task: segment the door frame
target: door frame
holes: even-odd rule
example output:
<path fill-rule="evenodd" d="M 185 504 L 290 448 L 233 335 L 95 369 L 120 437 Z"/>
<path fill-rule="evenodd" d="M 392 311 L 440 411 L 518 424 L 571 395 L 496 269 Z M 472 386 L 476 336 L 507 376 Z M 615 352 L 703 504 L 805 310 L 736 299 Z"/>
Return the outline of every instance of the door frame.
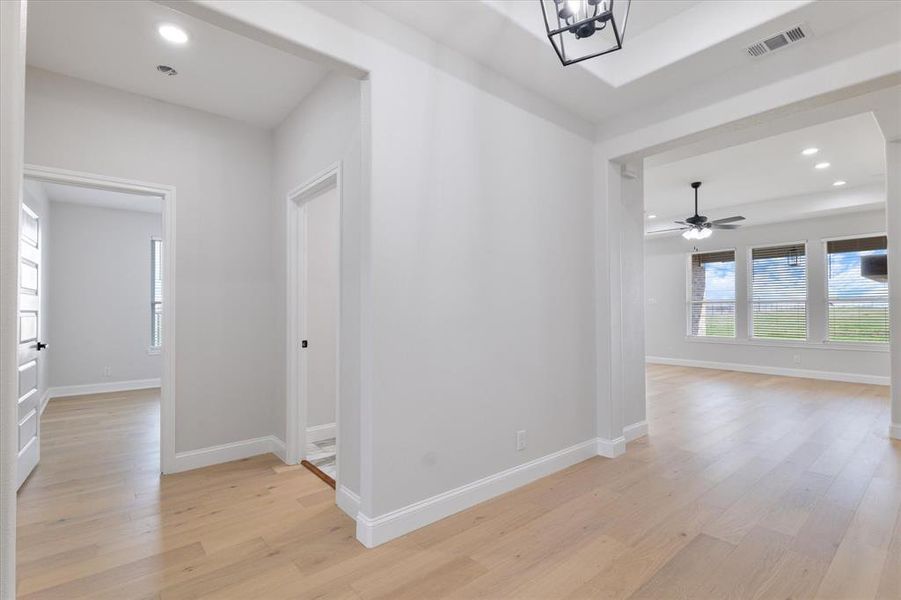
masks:
<path fill-rule="evenodd" d="M 171 341 L 175 339 L 176 280 L 175 273 L 176 237 L 175 186 L 158 184 L 43 166 L 26 164 L 23 173 L 23 178 L 46 182 L 78 186 L 103 190 L 158 197 L 162 199 L 163 283 L 163 310 L 161 327 L 163 343 L 161 350 L 162 362 L 160 416 L 160 471 L 164 474 L 175 472 L 176 393 L 174 383 L 176 379 L 176 345 Z"/>
<path fill-rule="evenodd" d="M 297 465 L 303 457 L 306 440 L 307 403 L 306 354 L 299 351 L 299 343 L 305 328 L 307 301 L 307 291 L 299 274 L 306 271 L 307 245 L 307 202 L 325 191 L 334 187 L 337 193 L 339 228 L 338 255 L 338 272 L 336 346 L 336 395 L 335 418 L 336 458 L 336 490 L 339 484 L 341 471 L 340 433 L 341 381 L 341 333 L 343 294 L 343 245 L 344 235 L 343 218 L 344 210 L 341 160 L 337 161 L 304 183 L 288 192 L 286 196 L 287 213 L 286 226 L 286 296 L 287 300 L 286 309 L 287 334 L 286 347 L 286 462 Z"/>

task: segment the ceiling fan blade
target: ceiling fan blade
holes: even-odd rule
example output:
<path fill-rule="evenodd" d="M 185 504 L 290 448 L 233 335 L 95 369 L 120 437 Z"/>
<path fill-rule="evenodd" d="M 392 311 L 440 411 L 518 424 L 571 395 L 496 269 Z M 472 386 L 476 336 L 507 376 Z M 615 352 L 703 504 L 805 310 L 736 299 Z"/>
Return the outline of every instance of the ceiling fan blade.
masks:
<path fill-rule="evenodd" d="M 713 229 L 717 229 L 730 230 L 737 229 L 741 227 L 741 225 L 733 224 L 722 224 L 712 223 L 711 226 Z"/>
<path fill-rule="evenodd" d="M 674 221 L 674 223 L 682 225 L 689 226 L 690 224 L 684 221 Z"/>
<path fill-rule="evenodd" d="M 745 220 L 745 217 L 741 216 L 734 216 L 725 218 L 719 219 L 711 221 L 711 225 L 731 223 L 739 221 Z"/>
<path fill-rule="evenodd" d="M 686 227 L 682 227 L 678 228 L 661 229 L 649 231 L 647 233 L 651 234 L 667 232 L 682 231 L 683 231 L 689 228 Z"/>

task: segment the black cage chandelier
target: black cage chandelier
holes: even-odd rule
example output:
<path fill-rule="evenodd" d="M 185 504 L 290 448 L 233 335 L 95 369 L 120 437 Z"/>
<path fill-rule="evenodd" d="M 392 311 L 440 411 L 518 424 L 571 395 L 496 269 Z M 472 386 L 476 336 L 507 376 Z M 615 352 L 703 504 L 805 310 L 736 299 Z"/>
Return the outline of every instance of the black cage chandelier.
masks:
<path fill-rule="evenodd" d="M 631 0 L 539 0 L 542 7 L 548 37 L 563 65 L 568 65 L 616 51 L 622 48 Z"/>

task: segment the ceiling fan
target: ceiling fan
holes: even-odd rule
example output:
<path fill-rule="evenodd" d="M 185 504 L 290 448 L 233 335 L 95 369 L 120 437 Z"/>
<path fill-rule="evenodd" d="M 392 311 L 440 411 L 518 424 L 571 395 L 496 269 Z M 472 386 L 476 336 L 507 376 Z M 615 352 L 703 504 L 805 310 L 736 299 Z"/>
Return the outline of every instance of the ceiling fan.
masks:
<path fill-rule="evenodd" d="M 694 199 L 695 211 L 693 216 L 688 217 L 681 221 L 675 221 L 675 223 L 684 226 L 682 227 L 655 231 L 654 233 L 670 231 L 683 231 L 682 235 L 685 239 L 692 240 L 705 239 L 711 236 L 714 229 L 736 229 L 741 226 L 734 223 L 745 220 L 744 216 L 734 216 L 708 221 L 708 217 L 698 214 L 698 190 L 702 183 L 700 182 L 694 182 L 690 184 L 694 191 Z"/>

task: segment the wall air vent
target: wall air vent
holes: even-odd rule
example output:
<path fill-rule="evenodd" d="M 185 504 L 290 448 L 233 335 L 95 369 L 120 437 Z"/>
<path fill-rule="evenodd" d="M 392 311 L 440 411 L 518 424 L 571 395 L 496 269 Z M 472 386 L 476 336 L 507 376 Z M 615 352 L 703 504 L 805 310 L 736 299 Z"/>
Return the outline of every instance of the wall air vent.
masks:
<path fill-rule="evenodd" d="M 787 30 L 769 37 L 761 41 L 757 42 L 746 48 L 746 52 L 752 57 L 756 58 L 797 43 L 809 37 L 809 32 L 805 25 L 797 25 Z"/>

